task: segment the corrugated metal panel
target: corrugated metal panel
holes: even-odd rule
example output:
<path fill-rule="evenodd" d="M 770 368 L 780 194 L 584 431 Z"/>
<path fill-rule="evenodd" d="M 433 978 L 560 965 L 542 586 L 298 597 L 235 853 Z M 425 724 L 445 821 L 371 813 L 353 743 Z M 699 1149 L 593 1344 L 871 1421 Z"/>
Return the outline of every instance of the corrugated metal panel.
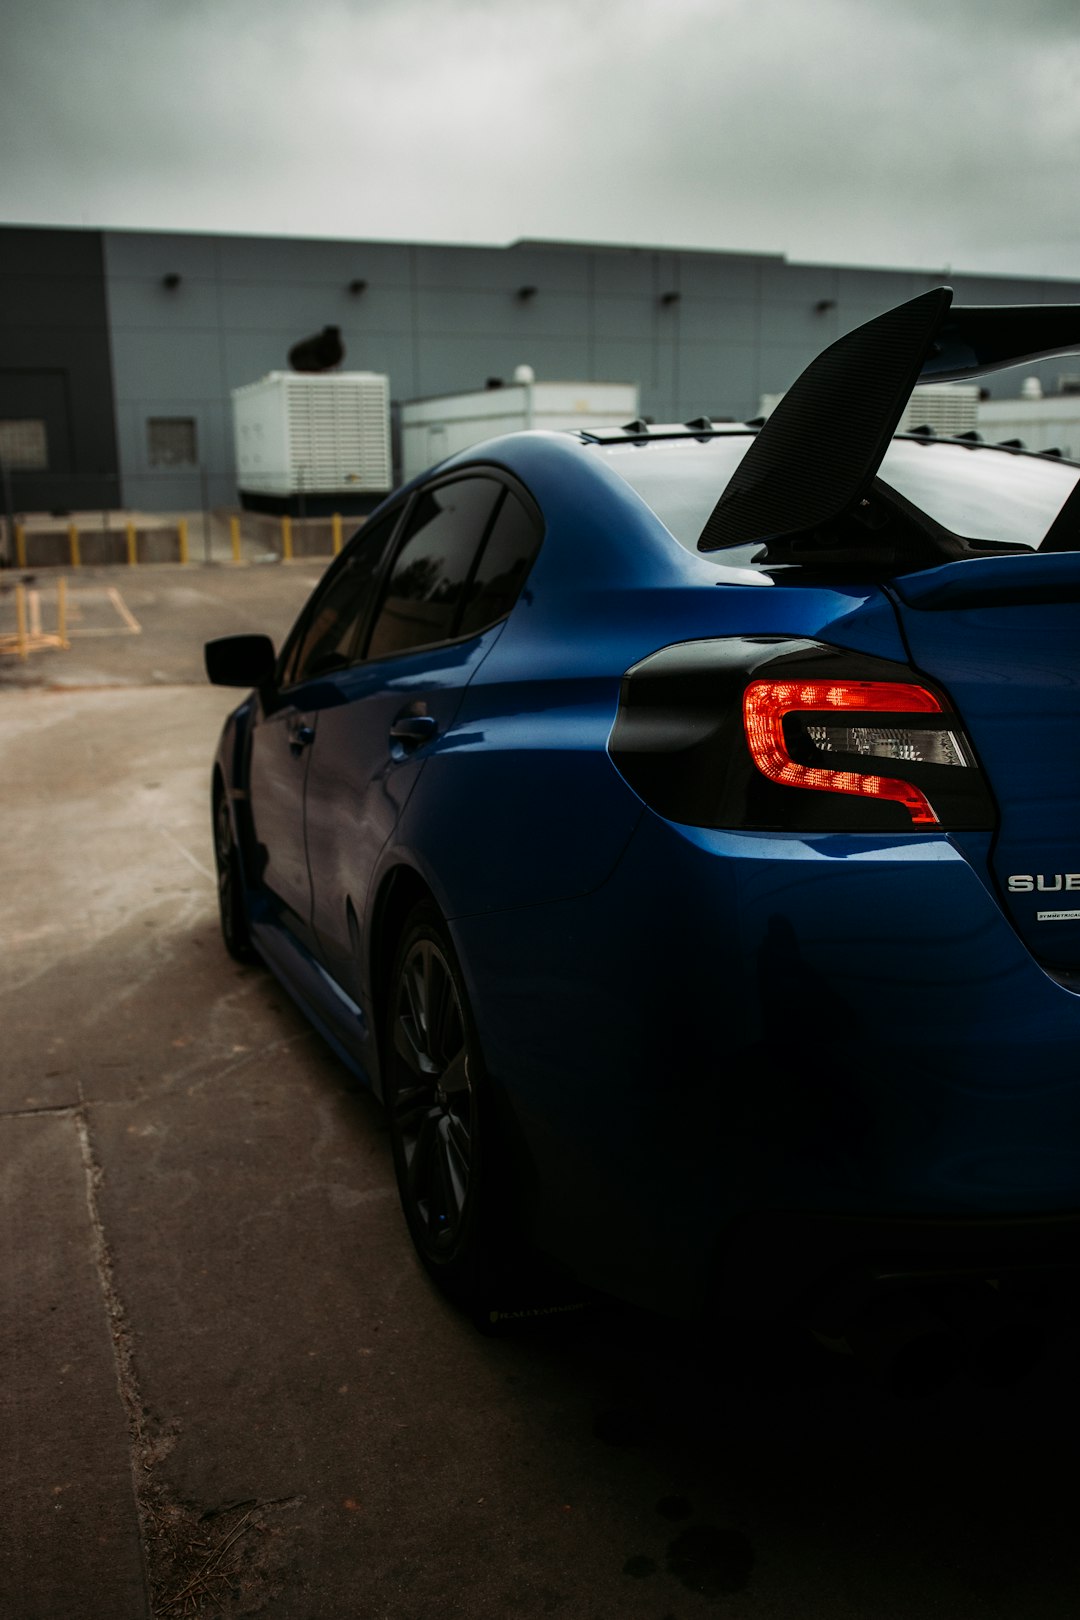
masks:
<path fill-rule="evenodd" d="M 273 372 L 262 381 L 233 391 L 237 425 L 238 468 L 241 487 L 258 493 L 343 492 L 384 493 L 392 484 L 389 424 L 389 378 L 378 373 L 341 373 L 323 376 Z M 274 466 L 254 448 L 258 442 L 283 446 Z"/>
<path fill-rule="evenodd" d="M 916 386 L 896 431 L 905 432 L 922 425 L 931 426 L 938 435 L 953 435 L 971 431 L 976 428 L 980 389 L 977 384 L 931 384 Z"/>

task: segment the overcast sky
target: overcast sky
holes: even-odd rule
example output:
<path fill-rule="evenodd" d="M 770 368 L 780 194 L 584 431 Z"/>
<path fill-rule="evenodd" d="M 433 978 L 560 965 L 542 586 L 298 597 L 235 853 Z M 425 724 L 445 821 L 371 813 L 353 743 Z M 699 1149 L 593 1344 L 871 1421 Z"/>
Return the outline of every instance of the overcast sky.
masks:
<path fill-rule="evenodd" d="M 521 237 L 784 252 L 791 258 L 841 263 L 1080 275 L 1080 5 L 1077 0 L 5 0 L 0 45 L 0 221 L 503 244 Z"/>

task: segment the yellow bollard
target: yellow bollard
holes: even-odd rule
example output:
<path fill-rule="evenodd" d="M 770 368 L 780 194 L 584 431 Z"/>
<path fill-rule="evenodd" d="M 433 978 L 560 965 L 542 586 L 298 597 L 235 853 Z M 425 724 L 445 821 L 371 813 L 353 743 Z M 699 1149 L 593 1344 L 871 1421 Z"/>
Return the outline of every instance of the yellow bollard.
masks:
<path fill-rule="evenodd" d="M 178 522 L 178 536 L 179 562 L 185 566 L 189 561 L 188 540 L 188 526 L 186 518 L 180 518 Z"/>
<path fill-rule="evenodd" d="M 16 524 L 14 528 L 16 556 L 16 564 L 21 569 L 25 569 L 27 565 L 27 556 L 25 527 L 21 524 Z"/>
<path fill-rule="evenodd" d="M 342 544 L 342 518 L 340 513 L 335 512 L 332 516 L 332 532 L 333 538 L 332 542 L 333 554 L 336 556 L 340 552 Z"/>
<path fill-rule="evenodd" d="M 57 584 L 57 634 L 61 648 L 65 650 L 69 649 L 70 645 L 67 634 L 66 578 L 60 575 Z"/>
<path fill-rule="evenodd" d="M 76 569 L 81 565 L 79 534 L 76 524 L 72 521 L 68 527 L 68 534 L 71 566 Z"/>
<path fill-rule="evenodd" d="M 128 521 L 125 532 L 126 536 L 127 560 L 129 566 L 134 566 L 137 562 L 137 539 L 135 525 Z"/>
<path fill-rule="evenodd" d="M 284 514 L 281 519 L 282 535 L 282 550 L 283 560 L 287 562 L 293 560 L 292 525 L 292 520 L 288 514 Z"/>
<path fill-rule="evenodd" d="M 241 544 L 240 521 L 238 516 L 232 515 L 230 519 L 230 536 L 233 562 L 238 564 L 241 560 Z"/>
<path fill-rule="evenodd" d="M 15 589 L 17 632 L 16 636 L 18 657 L 22 660 L 26 660 L 28 656 L 28 650 L 26 616 L 26 589 L 20 582 Z"/>

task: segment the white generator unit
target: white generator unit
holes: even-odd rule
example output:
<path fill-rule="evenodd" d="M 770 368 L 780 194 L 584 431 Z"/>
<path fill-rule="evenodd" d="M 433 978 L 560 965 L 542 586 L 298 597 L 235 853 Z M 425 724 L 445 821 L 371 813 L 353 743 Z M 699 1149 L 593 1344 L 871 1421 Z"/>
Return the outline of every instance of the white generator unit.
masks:
<path fill-rule="evenodd" d="M 318 511 L 339 507 L 344 511 L 368 509 L 392 487 L 388 376 L 370 372 L 314 373 L 272 372 L 259 381 L 232 390 L 237 479 L 242 504 L 267 510 Z"/>
<path fill-rule="evenodd" d="M 977 384 L 946 384 L 918 384 L 914 389 L 896 431 L 904 434 L 922 426 L 930 426 L 938 436 L 954 436 L 976 430 L 980 390 Z"/>
<path fill-rule="evenodd" d="M 637 384 L 577 382 L 536 382 L 529 366 L 518 366 L 511 383 L 474 392 L 441 396 L 401 404 L 402 477 L 406 482 L 448 456 L 502 434 L 529 429 L 585 429 L 602 426 L 617 426 L 637 418 L 639 411 L 639 392 Z"/>

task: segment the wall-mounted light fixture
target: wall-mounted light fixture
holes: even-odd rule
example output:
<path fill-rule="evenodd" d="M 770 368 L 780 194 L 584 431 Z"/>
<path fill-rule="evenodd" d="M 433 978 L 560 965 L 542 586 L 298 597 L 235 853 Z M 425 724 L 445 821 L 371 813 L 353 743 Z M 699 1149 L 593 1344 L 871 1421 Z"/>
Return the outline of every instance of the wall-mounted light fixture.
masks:
<path fill-rule="evenodd" d="M 669 290 L 660 295 L 659 301 L 661 305 L 667 307 L 678 303 L 681 298 L 681 293 L 677 290 Z"/>
<path fill-rule="evenodd" d="M 821 298 L 814 305 L 814 312 L 820 316 L 832 310 L 836 307 L 836 300 L 831 298 Z"/>
<path fill-rule="evenodd" d="M 175 272 L 168 272 L 162 278 L 162 285 L 168 290 L 172 291 L 177 289 L 181 283 L 182 278 L 180 274 Z"/>
<path fill-rule="evenodd" d="M 517 289 L 516 297 L 518 301 L 527 302 L 536 296 L 538 290 L 536 286 L 530 285 L 523 285 Z"/>
<path fill-rule="evenodd" d="M 349 293 L 355 296 L 362 294 L 366 289 L 368 285 L 367 280 L 362 278 L 355 278 L 349 282 L 348 287 Z"/>

